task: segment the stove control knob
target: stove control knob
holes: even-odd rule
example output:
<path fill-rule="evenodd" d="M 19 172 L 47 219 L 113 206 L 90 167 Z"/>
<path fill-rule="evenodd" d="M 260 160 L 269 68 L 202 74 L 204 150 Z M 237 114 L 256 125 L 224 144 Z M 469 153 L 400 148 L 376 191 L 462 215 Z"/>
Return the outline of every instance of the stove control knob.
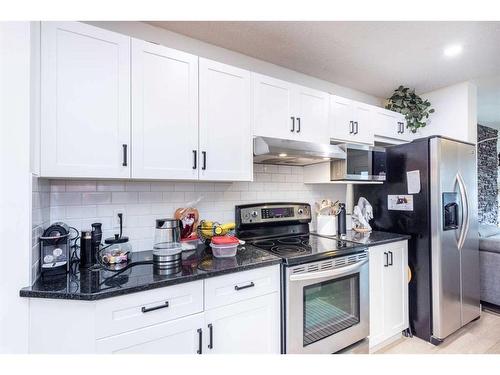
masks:
<path fill-rule="evenodd" d="M 250 214 L 248 213 L 244 213 L 243 217 L 245 218 L 243 219 L 249 219 L 250 218 Z"/>
<path fill-rule="evenodd" d="M 255 218 L 258 216 L 258 212 L 256 211 L 252 211 L 251 215 L 254 219 Z"/>
<path fill-rule="evenodd" d="M 300 208 L 299 208 L 297 212 L 299 216 L 300 215 L 303 215 L 304 213 L 304 209 Z"/>

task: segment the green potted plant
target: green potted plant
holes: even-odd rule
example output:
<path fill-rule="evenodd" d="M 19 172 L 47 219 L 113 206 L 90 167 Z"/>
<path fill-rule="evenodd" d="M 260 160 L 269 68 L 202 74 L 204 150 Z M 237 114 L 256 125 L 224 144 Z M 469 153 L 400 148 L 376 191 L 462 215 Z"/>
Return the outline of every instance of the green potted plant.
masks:
<path fill-rule="evenodd" d="M 392 96 L 388 98 L 385 108 L 402 114 L 406 117 L 407 127 L 411 132 L 416 133 L 418 129 L 426 126 L 430 115 L 436 111 L 431 107 L 431 103 L 427 100 L 423 100 L 419 95 L 415 94 L 415 90 L 403 86 L 399 86 L 394 92 Z"/>

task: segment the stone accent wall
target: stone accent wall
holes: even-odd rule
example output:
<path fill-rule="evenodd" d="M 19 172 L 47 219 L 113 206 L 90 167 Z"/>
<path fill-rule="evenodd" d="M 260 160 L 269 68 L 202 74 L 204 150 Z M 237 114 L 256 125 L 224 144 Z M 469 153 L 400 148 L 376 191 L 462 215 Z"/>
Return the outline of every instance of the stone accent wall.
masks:
<path fill-rule="evenodd" d="M 478 145 L 478 193 L 479 223 L 498 224 L 498 186 L 497 182 L 498 174 L 498 162 L 497 139 L 484 142 Z M 477 131 L 477 141 L 498 136 L 498 130 L 478 124 Z"/>

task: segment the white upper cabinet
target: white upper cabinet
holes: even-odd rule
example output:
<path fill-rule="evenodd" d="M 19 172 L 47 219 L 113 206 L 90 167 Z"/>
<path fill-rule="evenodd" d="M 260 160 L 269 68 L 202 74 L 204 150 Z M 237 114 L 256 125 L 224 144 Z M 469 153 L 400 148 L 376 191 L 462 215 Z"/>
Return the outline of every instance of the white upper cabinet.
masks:
<path fill-rule="evenodd" d="M 399 113 L 382 108 L 376 108 L 374 112 L 375 119 L 374 126 L 374 132 L 376 140 L 391 144 L 396 144 L 404 142 L 411 141 L 412 137 L 410 130 L 406 128 L 406 121 L 404 115 Z"/>
<path fill-rule="evenodd" d="M 296 139 L 296 127 L 293 115 L 293 90 L 294 86 L 292 83 L 254 73 L 252 73 L 253 89 L 254 101 L 253 105 L 254 115 L 254 135 L 272 137 L 284 139 Z"/>
<path fill-rule="evenodd" d="M 130 174 L 130 38 L 122 35 L 77 22 L 43 22 L 41 33 L 41 175 L 48 177 L 128 178 Z"/>
<path fill-rule="evenodd" d="M 329 143 L 328 128 L 329 104 L 329 94 L 324 92 L 319 91 L 296 85 L 295 90 L 297 96 L 296 123 L 296 131 L 297 139 L 311 142 L 322 143 Z"/>
<path fill-rule="evenodd" d="M 354 143 L 373 144 L 373 128 L 374 124 L 373 107 L 369 105 L 333 95 L 330 98 L 330 136 L 333 140 Z"/>
<path fill-rule="evenodd" d="M 199 134 L 199 175 L 201 180 L 252 180 L 253 172 L 252 136 L 251 131 L 251 91 L 250 72 L 231 66 L 200 58 L 199 65 L 199 109 L 200 113 Z"/>
<path fill-rule="evenodd" d="M 198 179 L 198 57 L 193 55 L 148 42 L 132 39 L 132 178 L 180 179 Z"/>
<path fill-rule="evenodd" d="M 262 75 L 254 73 L 252 74 L 254 102 L 254 135 L 312 142 L 329 143 L 328 132 L 328 108 L 329 94 Z"/>

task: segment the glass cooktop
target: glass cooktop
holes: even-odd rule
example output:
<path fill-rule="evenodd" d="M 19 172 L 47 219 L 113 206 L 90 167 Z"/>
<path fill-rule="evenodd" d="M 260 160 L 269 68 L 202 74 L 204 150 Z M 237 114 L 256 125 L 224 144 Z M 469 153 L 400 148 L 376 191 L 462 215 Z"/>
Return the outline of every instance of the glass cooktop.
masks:
<path fill-rule="evenodd" d="M 336 257 L 358 252 L 364 251 L 366 246 L 346 241 L 329 238 L 321 237 L 314 235 L 301 235 L 297 236 L 290 236 L 267 239 L 262 239 L 251 241 L 252 245 L 268 251 L 274 255 L 281 257 L 286 264 L 297 264 L 327 258 Z"/>

